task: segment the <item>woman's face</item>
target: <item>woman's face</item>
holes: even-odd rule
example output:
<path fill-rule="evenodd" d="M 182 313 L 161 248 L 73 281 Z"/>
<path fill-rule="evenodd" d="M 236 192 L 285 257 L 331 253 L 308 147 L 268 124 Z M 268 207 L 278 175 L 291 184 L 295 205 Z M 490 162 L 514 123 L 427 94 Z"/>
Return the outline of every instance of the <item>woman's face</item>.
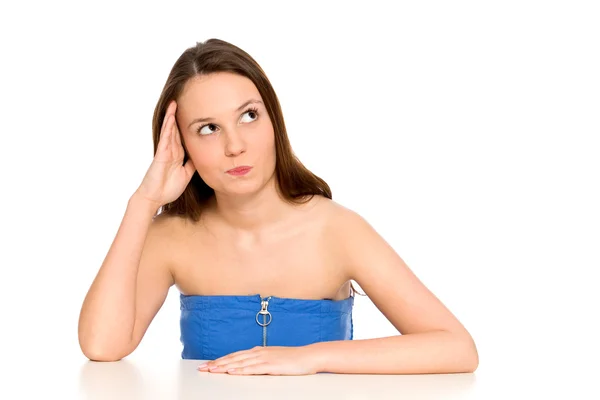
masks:
<path fill-rule="evenodd" d="M 250 79 L 233 73 L 219 72 L 203 76 L 198 76 L 187 82 L 181 95 L 177 101 L 176 119 L 187 150 L 200 176 L 206 184 L 218 192 L 239 194 L 257 191 L 272 178 L 275 168 L 274 130 L 263 101 L 256 87 Z M 239 166 L 252 166 L 251 170 L 244 175 L 231 175 L 225 171 Z"/>

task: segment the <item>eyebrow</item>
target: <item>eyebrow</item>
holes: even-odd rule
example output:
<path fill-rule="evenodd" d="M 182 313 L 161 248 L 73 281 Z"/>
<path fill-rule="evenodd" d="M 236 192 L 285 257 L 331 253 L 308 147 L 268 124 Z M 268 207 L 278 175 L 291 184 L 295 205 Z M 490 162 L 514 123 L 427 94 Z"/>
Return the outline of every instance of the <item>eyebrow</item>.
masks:
<path fill-rule="evenodd" d="M 257 99 L 251 99 L 247 101 L 246 101 L 235 110 L 232 112 L 238 112 L 242 110 L 245 107 L 250 104 L 257 103 L 263 104 L 263 102 Z M 192 126 L 194 124 L 199 122 L 210 121 L 215 119 L 211 117 L 207 117 L 205 118 L 197 118 L 191 121 L 191 122 L 188 126 L 188 128 Z"/>

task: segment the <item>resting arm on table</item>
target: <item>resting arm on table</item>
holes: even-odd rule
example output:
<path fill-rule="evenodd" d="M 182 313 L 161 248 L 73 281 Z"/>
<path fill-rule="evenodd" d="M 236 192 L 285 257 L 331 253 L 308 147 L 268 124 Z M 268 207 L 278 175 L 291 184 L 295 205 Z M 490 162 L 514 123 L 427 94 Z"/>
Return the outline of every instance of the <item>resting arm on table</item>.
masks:
<path fill-rule="evenodd" d="M 314 343 L 308 346 L 313 352 L 319 372 L 346 373 L 377 373 L 400 374 L 473 372 L 478 368 L 478 353 L 471 335 L 458 320 L 442 303 L 415 275 L 394 250 L 361 216 L 347 209 L 337 232 L 342 232 L 341 244 L 350 278 L 357 282 L 377 307 L 401 334 L 397 336 L 358 340 Z"/>

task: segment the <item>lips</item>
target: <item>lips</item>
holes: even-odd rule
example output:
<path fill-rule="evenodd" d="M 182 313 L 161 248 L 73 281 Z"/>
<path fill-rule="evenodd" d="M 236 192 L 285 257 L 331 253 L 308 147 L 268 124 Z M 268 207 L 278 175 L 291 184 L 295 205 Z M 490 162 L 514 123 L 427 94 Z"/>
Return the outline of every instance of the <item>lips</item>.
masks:
<path fill-rule="evenodd" d="M 228 170 L 227 172 L 230 173 L 241 173 L 249 171 L 252 167 L 250 166 L 240 166 L 233 169 Z"/>

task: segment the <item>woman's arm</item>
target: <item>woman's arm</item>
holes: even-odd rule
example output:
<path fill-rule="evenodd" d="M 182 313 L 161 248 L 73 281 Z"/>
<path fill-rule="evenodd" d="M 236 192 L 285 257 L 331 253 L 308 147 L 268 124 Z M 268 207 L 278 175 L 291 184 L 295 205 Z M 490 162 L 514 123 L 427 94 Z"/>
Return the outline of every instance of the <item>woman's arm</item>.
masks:
<path fill-rule="evenodd" d="M 115 238 L 84 300 L 80 313 L 78 331 L 80 347 L 85 356 L 92 360 L 101 361 L 115 361 L 131 353 L 137 346 L 152 320 L 162 305 L 173 282 L 171 274 L 167 268 L 163 242 L 169 236 L 165 233 L 170 222 L 161 216 L 152 219 L 157 209 L 153 205 L 134 194 L 129 200 L 125 214 Z"/>
<path fill-rule="evenodd" d="M 364 218 L 352 211 L 342 207 L 339 211 L 334 226 L 338 239 L 339 251 L 343 256 L 349 278 L 357 282 L 377 307 L 401 335 L 374 339 L 317 343 L 311 346 L 319 360 L 322 370 L 330 372 L 391 373 L 436 373 L 473 372 L 477 367 L 479 362 L 477 349 L 469 332 L 444 304 L 423 284 L 395 251 Z"/>
<path fill-rule="evenodd" d="M 313 354 L 317 372 L 371 374 L 410 374 L 433 373 L 459 373 L 474 372 L 478 365 L 478 355 L 471 337 L 445 331 L 430 331 L 432 332 L 417 333 L 380 338 L 344 341 L 318 342 L 307 346 Z"/>

